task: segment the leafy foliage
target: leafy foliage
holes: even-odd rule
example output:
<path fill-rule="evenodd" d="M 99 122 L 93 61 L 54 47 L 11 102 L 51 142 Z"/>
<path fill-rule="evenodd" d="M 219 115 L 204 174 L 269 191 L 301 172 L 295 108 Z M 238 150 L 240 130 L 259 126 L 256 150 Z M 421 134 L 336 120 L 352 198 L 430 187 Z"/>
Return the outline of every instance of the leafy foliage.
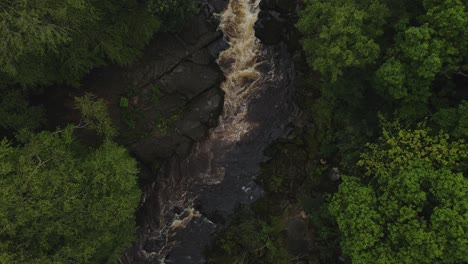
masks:
<path fill-rule="evenodd" d="M 52 132 L 42 132 L 37 134 L 23 133 L 20 138 L 21 145 L 16 147 L 4 139 L 0 145 L 0 185 L 2 189 L 0 213 L 0 263 L 112 263 L 123 248 L 133 239 L 134 227 L 134 211 L 139 201 L 140 192 L 137 186 L 135 176 L 137 172 L 135 161 L 131 159 L 124 149 L 109 141 L 105 141 L 98 149 L 86 149 L 73 139 L 74 126 L 69 126 L 62 131 Z"/>
<path fill-rule="evenodd" d="M 148 0 L 147 2 L 148 10 L 157 16 L 161 18 L 162 22 L 162 26 L 161 30 L 166 31 L 173 31 L 177 30 L 181 27 L 183 22 L 187 16 L 194 14 L 197 10 L 196 6 L 197 2 L 192 0 Z"/>
<path fill-rule="evenodd" d="M 276 263 L 281 264 L 289 263 L 289 258 L 285 243 L 285 238 L 278 232 L 285 228 L 280 218 L 276 218 L 274 223 L 268 223 L 251 215 L 245 214 L 241 214 L 236 220 L 218 239 L 216 246 L 212 251 L 209 263 L 238 264 L 257 263 L 261 264 Z"/>
<path fill-rule="evenodd" d="M 3 89 L 0 88 L 0 92 L 2 93 L 2 97 L 0 99 L 0 128 L 8 130 L 17 131 L 21 129 L 34 129 L 39 127 L 43 123 L 44 119 L 44 112 L 42 108 L 38 106 L 31 106 L 28 100 L 26 93 L 18 89 L 11 89 L 7 88 Z"/>
<path fill-rule="evenodd" d="M 409 161 L 416 160 L 424 160 L 429 162 L 436 168 L 459 169 L 460 163 L 468 158 L 468 146 L 463 140 L 451 141 L 449 134 L 441 133 L 433 135 L 431 130 L 425 127 L 424 123 L 420 123 L 416 129 L 411 130 L 402 128 L 398 122 L 383 123 L 382 135 L 378 143 L 367 144 L 368 150 L 361 155 L 361 159 L 357 164 L 365 167 L 367 171 L 366 175 L 381 174 L 386 171 L 392 170 Z"/>
<path fill-rule="evenodd" d="M 457 106 L 450 108 L 445 108 L 441 109 L 433 115 L 434 122 L 441 128 L 446 131 L 451 135 L 458 138 L 468 138 L 468 101 L 464 101 Z"/>
<path fill-rule="evenodd" d="M 81 111 L 82 117 L 82 122 L 91 129 L 95 131 L 100 135 L 106 137 L 104 138 L 110 139 L 116 135 L 116 131 L 113 127 L 107 111 L 107 105 L 103 99 L 97 99 L 93 94 L 87 94 L 81 97 L 75 98 L 76 102 L 76 108 Z"/>
<path fill-rule="evenodd" d="M 299 30 L 305 35 L 304 44 L 304 49 L 309 56 L 309 64 L 323 74 L 331 77 L 333 81 L 343 74 L 343 69 L 351 67 L 360 67 L 375 62 L 378 57 L 380 49 L 378 44 L 373 40 L 377 37 L 383 34 L 382 26 L 388 14 L 387 8 L 379 1 L 321 1 L 309 0 L 306 7 L 301 14 L 301 18 L 297 25 Z"/>
<path fill-rule="evenodd" d="M 352 167 L 357 160 L 361 148 L 365 143 L 373 140 L 378 133 L 378 112 L 389 118 L 396 118 L 409 125 L 440 110 L 452 108 L 466 98 L 466 94 L 462 92 L 463 81 L 456 84 L 453 80 L 455 76 L 466 76 L 468 55 L 467 44 L 468 13 L 464 1 L 457 0 L 433 1 L 429 0 L 407 1 L 376 0 L 370 1 L 353 0 L 335 1 L 307 0 L 305 8 L 301 13 L 297 27 L 303 35 L 303 46 L 309 65 L 321 74 L 322 82 L 318 88 L 320 96 L 314 104 L 315 120 L 322 137 L 321 153 L 327 158 L 334 157 L 348 167 Z M 446 111 L 440 113 L 436 121 L 441 122 L 440 116 L 450 114 Z M 462 115 L 450 110 L 454 119 Z M 453 129 L 455 124 L 444 124 Z M 451 101 L 450 106 L 440 102 Z"/>
<path fill-rule="evenodd" d="M 78 0 L 58 1 L 26 1 L 15 0 L 0 3 L 0 20 L 5 21 L 0 26 L 0 33 L 3 37 L 0 46 L 0 73 L 2 78 L 23 85 L 33 85 L 50 84 L 56 82 L 64 82 L 76 85 L 82 76 L 94 67 L 102 65 L 109 61 L 121 64 L 128 64 L 134 59 L 159 27 L 161 21 L 136 0 L 102 1 Z"/>
<path fill-rule="evenodd" d="M 135 228 L 134 212 L 139 202 L 140 192 L 136 182 L 137 167 L 135 162 L 124 149 L 111 141 L 116 132 L 111 124 L 104 101 L 88 94 L 77 99 L 77 108 L 82 111 L 83 119 L 79 126 L 69 125 L 64 129 L 53 132 L 43 131 L 36 134 L 27 129 L 20 130 L 14 145 L 4 138 L 0 144 L 0 186 L 2 190 L 0 198 L 0 263 L 114 263 L 122 250 L 133 240 Z M 83 145 L 74 138 L 74 130 L 84 127 L 94 130 L 105 139 L 99 146 L 92 148 Z"/>
<path fill-rule="evenodd" d="M 465 236 L 468 231 L 468 179 L 461 173 L 456 171 L 456 164 L 468 157 L 468 147 L 464 141 L 451 142 L 446 134 L 433 135 L 421 125 L 417 130 L 398 129 L 394 134 L 384 127 L 383 136 L 378 143 L 368 145 L 369 149 L 363 155 L 359 164 L 364 167 L 368 180 L 364 180 L 358 177 L 345 176 L 337 194 L 335 194 L 329 208 L 336 219 L 343 237 L 342 244 L 343 252 L 350 257 L 353 263 L 462 263 L 468 261 L 468 241 Z"/>

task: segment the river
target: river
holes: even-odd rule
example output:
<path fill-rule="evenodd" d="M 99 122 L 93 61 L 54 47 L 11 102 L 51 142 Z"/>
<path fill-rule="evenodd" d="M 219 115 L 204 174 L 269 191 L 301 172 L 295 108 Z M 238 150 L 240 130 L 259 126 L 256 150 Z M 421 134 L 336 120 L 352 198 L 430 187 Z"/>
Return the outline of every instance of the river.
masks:
<path fill-rule="evenodd" d="M 225 94 L 223 112 L 219 118 L 218 126 L 212 129 L 206 139 L 194 146 L 190 155 L 183 159 L 175 157 L 168 161 L 160 172 L 157 184 L 157 200 L 152 202 L 151 206 L 157 207 L 158 215 L 157 219 L 152 219 L 154 224 L 140 228 L 139 239 L 134 248 L 121 259 L 121 263 L 162 263 L 191 264 L 206 263 L 203 253 L 215 232 L 224 226 L 239 205 L 249 205 L 261 196 L 263 191 L 254 181 L 260 169 L 260 163 L 266 159 L 263 153 L 265 148 L 288 131 L 287 126 L 291 121 L 296 111 L 292 98 L 293 88 L 294 68 L 285 45 L 263 46 L 255 36 L 254 26 L 258 16 L 260 0 L 231 0 L 220 17 L 220 27 L 230 47 L 221 53 L 217 61 L 225 76 L 225 80 L 221 87 Z"/>

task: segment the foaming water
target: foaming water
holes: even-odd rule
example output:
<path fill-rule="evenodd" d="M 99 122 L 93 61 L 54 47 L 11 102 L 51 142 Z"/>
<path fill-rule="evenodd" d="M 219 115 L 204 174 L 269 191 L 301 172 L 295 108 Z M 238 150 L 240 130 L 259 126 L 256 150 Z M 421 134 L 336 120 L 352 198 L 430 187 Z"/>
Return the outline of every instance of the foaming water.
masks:
<path fill-rule="evenodd" d="M 261 91 L 264 77 L 258 69 L 260 65 L 267 63 L 262 56 L 262 45 L 255 36 L 254 26 L 258 18 L 260 0 L 232 0 L 220 17 L 220 27 L 230 47 L 221 53 L 217 61 L 225 76 L 225 81 L 220 85 L 225 94 L 223 112 L 220 116 L 218 126 L 210 131 L 207 139 L 196 145 L 190 160 L 198 163 L 191 168 L 197 173 L 192 174 L 197 180 L 197 184 L 203 184 L 212 185 L 217 184 L 224 180 L 226 166 L 224 157 L 233 144 L 241 142 L 244 136 L 256 128 L 258 123 L 248 118 L 250 101 Z"/>
<path fill-rule="evenodd" d="M 140 229 L 140 241 L 135 247 L 136 254 L 132 256 L 126 255 L 126 263 L 179 263 L 184 264 L 205 263 L 203 253 L 214 232 L 221 228 L 239 204 L 248 205 L 260 197 L 264 191 L 253 181 L 260 170 L 259 165 L 264 159 L 263 151 L 274 140 L 284 134 L 286 125 L 290 122 L 295 108 L 292 103 L 292 93 L 293 65 L 284 46 L 264 47 L 255 36 L 254 26 L 258 18 L 260 0 L 231 0 L 220 17 L 220 27 L 230 47 L 221 53 L 217 61 L 225 76 L 225 81 L 220 85 L 224 93 L 224 107 L 217 126 L 209 131 L 206 139 L 196 144 L 187 158 L 174 157 L 165 164 L 159 174 L 155 189 L 157 200 L 146 206 L 157 207 L 159 217 Z"/>
<path fill-rule="evenodd" d="M 211 135 L 216 137 L 216 133 L 222 133 L 222 139 L 230 141 L 239 141 L 241 137 L 253 129 L 255 124 L 246 120 L 248 98 L 254 93 L 261 83 L 262 75 L 256 68 L 262 63 L 261 58 L 261 49 L 259 41 L 255 36 L 254 25 L 258 18 L 260 0 L 234 0 L 229 3 L 220 20 L 220 29 L 222 30 L 229 45 L 229 48 L 221 53 L 217 61 L 226 78 L 221 87 L 225 94 L 224 109 L 217 129 Z"/>
<path fill-rule="evenodd" d="M 221 53 L 218 62 L 225 75 L 226 80 L 221 87 L 225 94 L 225 111 L 223 117 L 226 118 L 233 114 L 237 114 L 245 101 L 244 99 L 249 96 L 258 84 L 261 79 L 261 73 L 257 70 L 257 66 L 261 63 L 259 60 L 261 51 L 259 42 L 255 35 L 254 25 L 258 17 L 260 0 L 251 1 L 251 0 L 235 0 L 230 2 L 226 10 L 221 17 L 220 28 L 224 33 L 230 47 Z"/>

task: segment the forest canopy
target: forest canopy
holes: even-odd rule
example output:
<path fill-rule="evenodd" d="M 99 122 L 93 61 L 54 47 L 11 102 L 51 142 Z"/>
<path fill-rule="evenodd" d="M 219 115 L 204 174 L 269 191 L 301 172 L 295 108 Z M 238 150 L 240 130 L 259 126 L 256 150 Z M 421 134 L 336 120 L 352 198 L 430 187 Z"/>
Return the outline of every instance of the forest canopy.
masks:
<path fill-rule="evenodd" d="M 90 94 L 75 99 L 77 115 L 81 116 L 81 122 L 61 124 L 57 128 L 48 126 L 49 113 L 40 102 L 54 99 L 44 99 L 44 91 L 55 85 L 67 89 L 81 86 L 83 77 L 95 68 L 109 64 L 128 65 L 134 62 L 157 32 L 178 30 L 186 17 L 195 11 L 195 1 L 153 0 L 146 1 L 132 0 L 67 0 L 63 1 L 45 0 L 13 0 L 0 2 L 0 186 L 0 263 L 115 263 L 123 251 L 129 247 L 134 240 L 136 231 L 135 212 L 140 202 L 141 192 L 137 183 L 138 165 L 125 148 L 117 143 L 117 131 L 108 114 L 108 102 Z M 83 140 L 83 134 L 87 135 L 94 140 Z"/>
<path fill-rule="evenodd" d="M 36 133 L 21 129 L 14 142 L 3 138 L 0 144 L 0 184 L 2 191 L 0 198 L 0 263 L 23 263 L 27 262 L 44 263 L 112 263 L 118 258 L 121 251 L 133 241 L 135 229 L 134 213 L 140 199 L 140 191 L 136 182 L 137 168 L 136 161 L 131 158 L 125 149 L 112 141 L 114 132 L 107 114 L 104 101 L 88 95 L 77 99 L 77 106 L 83 113 L 83 124 L 71 125 L 53 132 L 47 131 Z M 93 147 L 86 146 L 74 137 L 78 129 L 92 129 L 103 138 L 99 146 Z"/>
<path fill-rule="evenodd" d="M 240 212 L 217 237 L 208 259 L 214 263 L 307 263 L 355 263 L 468 263 L 468 37 L 468 3 L 461 0 L 304 0 L 289 8 L 284 8 L 289 1 L 264 1 L 260 7 L 277 6 L 270 14 L 260 13 L 260 18 L 288 33 L 283 37 L 296 66 L 296 102 L 302 112 L 288 137 L 278 141 L 265 152 L 266 160 L 256 181 L 266 192 L 251 208 L 239 208 Z M 103 66 L 130 67 L 141 57 L 146 46 L 180 29 L 186 20 L 208 1 L 176 0 L 0 0 L 0 252 L 0 263 L 115 263 L 136 238 L 136 212 L 141 202 L 140 182 L 152 181 L 164 160 L 158 160 L 150 165 L 137 162 L 126 148 L 153 148 L 153 144 L 132 144 L 119 138 L 124 129 L 112 123 L 108 109 L 110 101 L 77 89 L 73 93 L 63 90 L 82 87 L 90 73 Z M 169 109 L 173 116 L 158 116 L 148 124 L 160 128 L 141 131 L 143 137 L 174 132 L 185 141 L 177 146 L 177 154 L 190 151 L 192 141 L 168 126 L 192 105 L 181 95 L 159 98 L 161 91 L 154 83 L 146 84 L 142 93 L 133 82 L 125 93 L 113 87 L 107 90 L 121 116 L 122 121 L 136 130 L 135 121 L 143 111 L 135 106 L 144 101 L 151 101 L 150 112 L 168 101 L 182 101 L 183 109 Z M 53 113 L 42 103 L 58 101 L 75 94 L 73 117 L 55 127 Z M 205 67 L 204 56 L 215 62 L 208 45 L 192 56 L 182 55 L 198 67 Z M 291 239 L 289 231 L 299 233 L 297 240 Z M 139 175 L 139 167 L 152 175 Z M 292 244 L 301 253 L 290 253 Z M 159 141 L 163 148 L 174 143 Z M 310 251 L 304 256 L 303 247 Z"/>
<path fill-rule="evenodd" d="M 468 205 L 468 182 L 466 176 L 468 165 L 467 140 L 468 14 L 466 1 L 446 0 L 391 1 L 383 0 L 363 1 L 357 0 L 333 1 L 307 0 L 296 27 L 303 35 L 302 45 L 310 69 L 319 73 L 321 82 L 312 86 L 320 94 L 310 106 L 315 124 L 320 156 L 332 161 L 344 174 L 337 192 L 331 194 L 332 199 L 323 203 L 318 224 L 323 232 L 332 232 L 330 223 L 324 225 L 323 221 L 336 222 L 335 238 L 342 242 L 340 249 L 349 263 L 467 263 Z"/>
<path fill-rule="evenodd" d="M 61 131 L 51 132 L 44 131 L 37 134 L 21 134 L 20 145 L 14 146 L 5 139 L 0 143 L 0 185 L 2 189 L 0 213 L 0 263 L 113 263 L 124 248 L 134 240 L 135 225 L 134 212 L 139 203 L 140 192 L 136 182 L 137 164 L 128 154 L 125 149 L 108 140 L 96 149 L 89 149 L 75 140 L 73 134 L 75 127 L 69 126 Z"/>
<path fill-rule="evenodd" d="M 369 145 L 357 165 L 364 167 L 364 175 L 344 176 L 338 192 L 334 195 L 329 210 L 335 217 L 343 237 L 342 242 L 342 252 L 351 257 L 353 263 L 462 263 L 468 261 L 468 242 L 466 238 L 468 202 L 468 179 L 463 176 L 463 166 L 461 162 L 466 162 L 468 155 L 468 145 L 460 140 L 451 141 L 448 134 L 431 135 L 431 131 L 422 125 L 414 130 L 403 129 L 397 124 L 385 124 L 382 137 L 375 143 Z"/>
<path fill-rule="evenodd" d="M 182 4 L 172 0 L 156 0 L 145 2 L 134 0 L 105 0 L 101 1 L 79 0 L 56 1 L 50 0 L 39 1 L 25 0 L 13 0 L 0 3 L 0 34 L 2 38 L 0 45 L 0 79 L 4 82 L 19 84 L 23 86 L 48 85 L 55 83 L 65 83 L 78 85 L 81 78 L 93 68 L 109 63 L 116 63 L 122 65 L 131 63 L 140 53 L 144 47 L 158 30 L 162 29 L 169 30 L 177 26 L 183 19 L 184 14 L 194 8 L 193 1 L 186 1 Z M 174 19 L 173 15 L 177 15 L 178 19 Z"/>
<path fill-rule="evenodd" d="M 433 116 L 439 127 L 447 131 L 464 122 L 457 109 L 463 108 L 466 103 L 466 85 L 463 81 L 468 71 L 468 15 L 465 2 L 458 0 L 433 1 L 429 0 L 410 1 L 390 1 L 384 0 L 362 1 L 357 0 L 331 1 L 308 0 L 296 26 L 304 36 L 303 45 L 309 66 L 321 74 L 323 82 L 320 86 L 321 97 L 316 103 L 317 120 L 325 142 L 322 146 L 322 151 L 327 156 L 340 152 L 344 161 L 354 163 L 358 158 L 359 149 L 368 141 L 379 133 L 377 111 L 390 118 L 397 118 L 405 125 Z M 337 132 L 325 132 L 332 130 Z"/>

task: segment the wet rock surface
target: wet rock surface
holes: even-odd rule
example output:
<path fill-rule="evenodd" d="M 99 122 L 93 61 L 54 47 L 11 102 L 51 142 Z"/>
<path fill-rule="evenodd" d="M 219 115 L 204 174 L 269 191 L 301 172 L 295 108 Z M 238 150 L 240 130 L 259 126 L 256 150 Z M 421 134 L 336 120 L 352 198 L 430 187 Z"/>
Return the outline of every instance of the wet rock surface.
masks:
<path fill-rule="evenodd" d="M 279 13 L 272 11 L 262 11 L 259 15 L 259 20 L 256 25 L 256 35 L 264 44 L 269 45 L 274 45 L 279 43 L 284 39 L 285 21 L 279 17 Z"/>
<path fill-rule="evenodd" d="M 283 41 L 289 45 L 292 40 L 298 41 L 298 38 L 292 38 L 292 35 L 296 32 L 294 25 L 297 20 L 297 13 L 299 6 L 299 0 L 263 0 L 260 4 L 261 11 L 259 15 L 259 19 L 255 26 L 256 34 L 257 38 L 261 40 L 264 45 L 276 45 Z"/>
<path fill-rule="evenodd" d="M 200 241 L 208 241 L 213 231 L 212 224 L 206 217 L 191 214 L 182 206 L 172 208 L 172 213 L 181 219 L 179 225 L 184 225 L 186 219 L 193 219 L 185 227 L 169 226 L 165 228 L 178 230 L 177 236 L 170 237 L 159 234 L 162 224 L 160 223 L 161 215 L 160 201 L 172 196 L 179 189 L 183 189 L 183 179 L 173 177 L 167 178 L 168 164 L 161 166 L 165 161 L 178 167 L 190 152 L 194 143 L 203 139 L 211 127 L 215 127 L 223 105 L 223 94 L 219 86 L 224 77 L 215 61 L 218 55 L 227 45 L 217 27 L 217 20 L 212 13 L 222 11 L 227 1 L 202 1 L 202 13 L 188 20 L 180 34 L 163 34 L 156 36 L 154 42 L 150 44 L 141 61 L 137 62 L 125 75 L 133 89 L 130 101 L 132 109 L 140 117 L 130 132 L 132 134 L 147 130 L 148 134 L 140 138 L 127 139 L 131 151 L 136 158 L 142 162 L 143 200 L 137 215 L 137 223 L 140 229 L 138 242 L 120 258 L 123 263 L 154 263 L 157 256 L 170 245 L 174 245 L 174 249 L 167 257 L 168 263 L 199 263 L 203 258 L 203 250 L 192 250 L 200 245 Z M 164 181 L 170 181 L 174 188 L 159 189 L 161 185 L 170 186 Z M 176 247 L 181 239 L 187 242 L 181 247 Z"/>
<path fill-rule="evenodd" d="M 164 75 L 155 82 L 155 84 L 163 94 L 178 94 L 183 97 L 188 101 L 191 101 L 194 97 L 211 88 L 220 81 L 220 72 L 214 67 L 204 65 L 200 65 L 192 62 L 182 62 L 169 73 Z"/>
<path fill-rule="evenodd" d="M 204 252 L 211 240 L 214 233 L 227 224 L 236 207 L 250 204 L 262 195 L 263 191 L 254 181 L 260 169 L 260 164 L 265 158 L 263 151 L 274 140 L 284 135 L 295 111 L 292 98 L 294 83 L 294 67 L 286 45 L 279 43 L 285 39 L 285 33 L 263 37 L 270 38 L 265 44 L 277 44 L 269 47 L 262 47 L 261 60 L 269 61 L 259 71 L 265 75 L 259 90 L 244 102 L 248 107 L 244 121 L 253 124 L 250 130 L 233 141 L 225 140 L 223 126 L 230 123 L 219 124 L 219 116 L 223 109 L 224 95 L 218 87 L 224 78 L 215 61 L 221 51 L 229 47 L 216 29 L 218 23 L 213 13 L 221 11 L 228 1 L 218 0 L 202 1 L 200 15 L 188 22 L 181 34 L 162 36 L 146 52 L 143 60 L 130 74 L 133 86 L 138 87 L 134 97 L 138 102 L 132 106 L 147 112 L 135 126 L 134 131 L 149 130 L 149 136 L 132 140 L 130 147 L 135 156 L 146 165 L 143 202 L 137 215 L 139 229 L 137 242 L 119 259 L 123 263 L 163 263 L 190 264 L 206 263 Z M 289 12 L 289 5 L 283 6 L 286 2 L 274 1 L 270 11 L 265 16 L 270 18 L 260 25 L 264 28 L 278 28 L 286 32 L 287 24 L 283 15 Z M 158 175 L 151 179 L 150 171 Z M 158 103 L 154 103 L 155 92 Z M 154 164 L 164 159 L 163 163 Z"/>
<path fill-rule="evenodd" d="M 157 179 L 154 183 L 145 187 L 145 202 L 139 212 L 139 240 L 121 259 L 123 263 L 177 263 L 184 264 L 207 263 L 203 255 L 215 232 L 227 224 L 236 207 L 241 204 L 249 205 L 262 195 L 263 191 L 254 181 L 260 169 L 260 163 L 265 159 L 263 151 L 272 141 L 285 134 L 286 126 L 291 120 L 295 110 L 292 100 L 294 73 L 294 69 L 290 55 L 285 44 L 261 48 L 258 60 L 268 61 L 259 69 L 259 73 L 264 74 L 260 86 L 256 85 L 249 97 L 242 97 L 241 105 L 231 105 L 235 102 L 227 101 L 227 106 L 234 107 L 224 114 L 218 125 L 219 104 L 223 102 L 221 93 L 211 89 L 204 90 L 194 84 L 188 85 L 189 79 L 193 83 L 199 80 L 194 76 L 177 78 L 178 73 L 176 69 L 187 68 L 186 63 L 196 63 L 192 68 L 203 69 L 211 63 L 202 56 L 218 54 L 226 45 L 224 41 L 217 39 L 204 47 L 187 56 L 187 60 L 176 65 L 165 75 L 155 79 L 165 94 L 179 94 L 187 100 L 186 108 L 180 113 L 181 117 L 175 124 L 176 130 L 186 138 L 195 142 L 188 157 L 176 155 L 167 160 L 159 171 Z M 152 158 L 163 153 L 156 149 L 151 153 L 152 147 L 147 147 L 148 153 L 138 154 Z M 243 124 L 239 126 L 236 122 L 252 124 L 248 130 L 240 131 L 246 128 Z M 134 149 L 145 148 L 151 142 L 145 142 Z M 210 130 L 208 138 L 203 138 L 210 127 L 215 127 Z M 185 38 L 194 39 L 191 34 L 185 34 Z M 211 84 L 214 78 L 204 78 Z M 241 111 L 241 118 L 237 119 L 238 111 Z M 167 89 L 164 85 L 175 84 Z M 199 79 L 204 77 L 198 73 Z"/>
<path fill-rule="evenodd" d="M 165 33 L 157 35 L 144 54 L 141 60 L 135 63 L 125 75 L 129 81 L 127 92 L 131 105 L 129 109 L 124 109 L 123 114 L 136 116 L 130 128 L 120 122 L 123 129 L 128 131 L 129 137 L 123 139 L 129 146 L 136 158 L 146 163 L 153 163 L 162 159 L 166 159 L 174 155 L 187 155 L 193 142 L 200 140 L 204 137 L 209 128 L 216 125 L 217 115 L 221 112 L 223 97 L 219 85 L 224 78 L 215 60 L 217 55 L 223 49 L 221 33 L 217 29 L 210 17 L 201 14 L 189 19 L 179 34 L 171 34 Z"/>
<path fill-rule="evenodd" d="M 259 94 L 253 98 L 247 119 L 258 125 L 238 141 L 229 143 L 212 139 L 195 144 L 188 158 L 173 157 L 160 170 L 157 182 L 148 198 L 150 200 L 144 207 L 152 207 L 144 210 L 153 211 L 158 208 L 159 215 L 155 218 L 146 220 L 141 226 L 139 243 L 128 253 L 126 263 L 156 263 L 161 261 L 165 263 L 188 264 L 206 263 L 204 253 L 216 231 L 225 226 L 238 205 L 250 205 L 263 194 L 262 189 L 253 181 L 260 170 L 260 163 L 265 159 L 263 151 L 270 143 L 285 133 L 285 126 L 293 115 L 294 107 L 292 103 L 293 68 L 285 45 L 266 50 L 264 56 L 270 58 L 284 67 L 274 69 L 275 75 L 283 77 L 265 82 Z"/>
<path fill-rule="evenodd" d="M 284 128 L 292 112 L 293 66 L 285 45 L 281 44 L 266 48 L 263 53 L 264 57 L 272 60 L 271 67 L 265 67 L 265 73 L 271 72 L 282 78 L 266 80 L 262 90 L 253 97 L 247 119 L 257 125 L 239 141 L 231 144 L 212 142 L 207 145 L 198 144 L 206 138 L 209 131 L 218 125 L 218 118 L 223 109 L 224 95 L 219 86 L 224 77 L 216 62 L 219 54 L 229 46 L 217 29 L 220 20 L 214 15 L 225 8 L 228 0 L 202 0 L 200 14 L 189 20 L 180 34 L 170 33 L 159 33 L 148 46 L 140 59 L 128 67 L 111 66 L 96 70 L 85 80 L 84 88 L 107 101 L 112 122 L 120 128 L 119 142 L 127 146 L 131 153 L 140 163 L 140 182 L 143 192 L 142 202 L 137 214 L 137 223 L 140 229 L 137 243 L 120 258 L 121 263 L 157 263 L 163 255 L 166 262 L 179 264 L 205 263 L 203 253 L 214 232 L 229 222 L 230 215 L 239 204 L 249 204 L 262 195 L 262 191 L 253 181 L 259 170 L 259 164 L 264 158 L 263 151 L 265 147 L 284 133 Z M 218 169 L 225 169 L 224 179 L 211 180 L 200 172 Z M 282 29 L 284 20 L 276 7 L 272 7 L 271 28 L 279 19 Z M 206 149 L 188 162 L 186 158 L 197 147 Z M 172 218 L 174 214 L 181 225 L 168 225 L 161 220 Z M 192 204 L 197 213 L 187 211 L 186 203 Z M 170 237 L 161 233 L 169 230 L 177 230 Z M 164 211 L 160 201 L 166 201 L 170 208 Z M 275 44 L 283 41 L 283 32 L 281 40 L 275 39 L 267 43 Z M 218 158 L 215 164 L 210 163 L 214 156 Z M 68 120 L 64 123 L 79 122 Z"/>

